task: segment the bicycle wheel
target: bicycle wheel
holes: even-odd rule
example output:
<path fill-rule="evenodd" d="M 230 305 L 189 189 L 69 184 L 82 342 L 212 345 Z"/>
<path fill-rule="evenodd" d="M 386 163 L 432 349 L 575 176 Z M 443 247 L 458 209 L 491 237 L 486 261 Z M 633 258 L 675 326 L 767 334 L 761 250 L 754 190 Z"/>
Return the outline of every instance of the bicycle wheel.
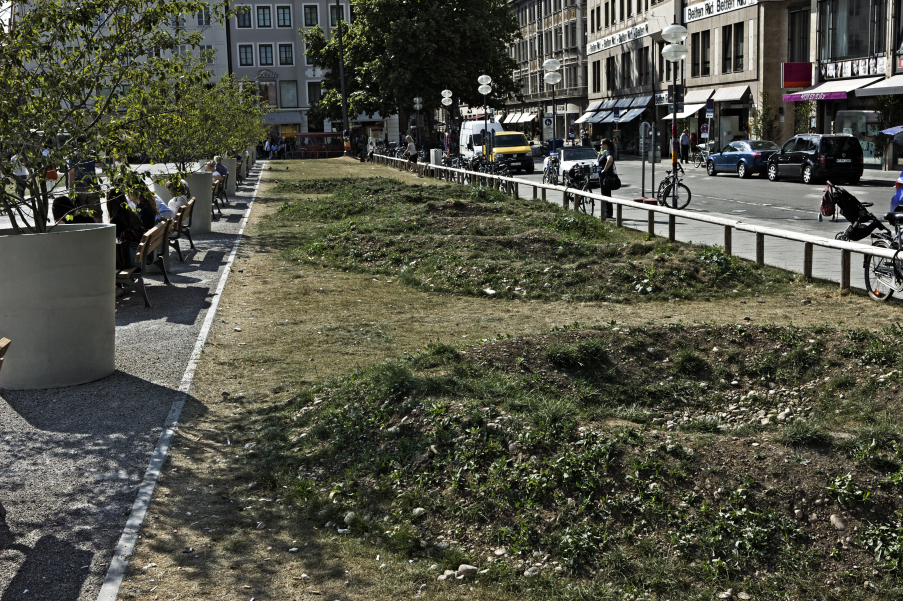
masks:
<path fill-rule="evenodd" d="M 578 210 L 583 213 L 592 216 L 594 213 L 594 209 L 595 201 L 593 198 L 589 198 L 585 196 L 580 196 L 578 201 Z"/>
<path fill-rule="evenodd" d="M 705 158 L 703 154 L 704 153 L 698 152 L 696 155 L 694 162 L 694 167 L 698 168 L 705 164 Z"/>
<path fill-rule="evenodd" d="M 899 292 L 903 287 L 903 283 L 896 278 L 894 260 L 873 256 L 867 256 L 864 269 L 865 285 L 869 295 L 873 299 L 880 302 L 884 302 L 891 298 L 895 292 Z M 877 241 L 872 246 L 889 249 L 890 245 L 885 241 Z"/>
<path fill-rule="evenodd" d="M 666 178 L 660 184 L 656 193 L 656 199 L 659 205 L 664 206 L 665 204 L 665 193 L 670 185 L 670 179 Z"/>
<path fill-rule="evenodd" d="M 672 194 L 674 190 L 674 184 L 669 185 L 664 194 L 662 199 L 659 202 L 665 206 L 678 209 L 683 209 L 690 203 L 691 195 L 689 188 L 681 182 L 677 182 L 676 197 L 672 199 Z"/>

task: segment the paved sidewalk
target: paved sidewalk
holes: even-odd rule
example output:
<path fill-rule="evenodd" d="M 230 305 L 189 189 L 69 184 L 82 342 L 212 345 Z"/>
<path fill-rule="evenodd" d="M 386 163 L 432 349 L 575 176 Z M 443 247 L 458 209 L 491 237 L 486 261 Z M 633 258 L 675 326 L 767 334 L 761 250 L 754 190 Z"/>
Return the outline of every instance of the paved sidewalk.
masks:
<path fill-rule="evenodd" d="M 0 518 L 6 510 L 6 524 L 0 520 L 0 600 L 58 601 L 95 600 L 172 403 L 182 397 L 179 385 L 239 229 L 239 223 L 248 210 L 263 161 L 259 163 L 213 225 L 214 233 L 194 236 L 196 251 L 191 251 L 183 239 L 184 264 L 172 252 L 169 272 L 173 286 L 164 285 L 160 276 L 149 275 L 146 281 L 152 308 L 146 309 L 140 293 L 135 290 L 116 300 L 116 373 L 104 379 L 86 385 L 39 391 L 0 391 Z"/>

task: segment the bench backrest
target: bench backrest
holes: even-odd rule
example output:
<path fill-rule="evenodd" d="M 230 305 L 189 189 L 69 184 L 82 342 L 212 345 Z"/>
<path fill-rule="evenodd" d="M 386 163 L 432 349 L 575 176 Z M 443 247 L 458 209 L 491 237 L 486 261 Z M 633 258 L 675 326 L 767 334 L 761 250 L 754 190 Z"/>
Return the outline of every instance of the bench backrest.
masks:
<path fill-rule="evenodd" d="M 7 351 L 11 343 L 10 339 L 4 338 L 0 338 L 0 369 L 2 369 L 3 362 L 3 358 Z"/>
<path fill-rule="evenodd" d="M 146 260 L 149 254 L 167 241 L 171 220 L 166 220 L 161 222 L 146 232 L 142 237 L 137 249 L 135 258 L 136 264 L 143 268 Z"/>
<path fill-rule="evenodd" d="M 193 210 L 195 203 L 195 199 L 193 196 L 183 208 L 184 210 L 184 214 L 183 227 L 191 227 Z"/>

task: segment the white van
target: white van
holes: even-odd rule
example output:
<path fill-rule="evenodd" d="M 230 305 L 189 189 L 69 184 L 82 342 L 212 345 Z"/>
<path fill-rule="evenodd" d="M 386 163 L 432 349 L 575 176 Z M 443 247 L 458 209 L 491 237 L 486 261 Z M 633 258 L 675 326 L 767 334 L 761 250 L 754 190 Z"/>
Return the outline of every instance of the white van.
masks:
<path fill-rule="evenodd" d="M 462 124 L 460 132 L 459 147 L 460 154 L 462 158 L 470 158 L 476 155 L 482 154 L 482 131 L 486 128 L 490 131 L 500 132 L 505 131 L 501 123 L 489 121 L 485 123 L 483 120 L 474 120 L 472 121 L 466 121 Z"/>

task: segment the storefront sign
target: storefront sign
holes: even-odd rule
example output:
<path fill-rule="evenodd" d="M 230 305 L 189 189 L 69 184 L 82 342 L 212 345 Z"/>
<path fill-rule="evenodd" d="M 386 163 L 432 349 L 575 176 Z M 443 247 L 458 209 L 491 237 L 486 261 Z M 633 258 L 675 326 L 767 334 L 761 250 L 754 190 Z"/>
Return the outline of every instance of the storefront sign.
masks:
<path fill-rule="evenodd" d="M 829 100 L 841 100 L 847 98 L 847 92 L 843 91 L 841 92 L 807 93 L 786 94 L 782 95 L 782 102 L 808 101 Z"/>
<path fill-rule="evenodd" d="M 884 75 L 886 71 L 886 57 L 873 57 L 836 62 L 821 62 L 819 65 L 820 81 L 865 76 Z"/>
<path fill-rule="evenodd" d="M 649 23 L 642 24 L 594 41 L 588 44 L 586 54 L 589 55 L 613 47 L 623 44 L 627 42 L 647 36 L 650 32 Z M 753 0 L 742 0 L 748 2 Z"/>
<path fill-rule="evenodd" d="M 655 106 L 661 106 L 669 104 L 668 97 L 668 93 L 655 93 Z"/>
<path fill-rule="evenodd" d="M 278 72 L 268 69 L 262 69 L 258 71 L 256 79 L 258 80 L 277 79 L 279 78 Z"/>
<path fill-rule="evenodd" d="M 759 0 L 707 0 L 703 2 L 689 6 L 684 9 L 685 19 L 687 23 L 719 15 L 728 12 L 756 5 Z"/>
<path fill-rule="evenodd" d="M 812 63 L 808 62 L 795 62 L 791 63 L 781 63 L 781 74 L 782 88 L 805 88 L 812 85 Z"/>

